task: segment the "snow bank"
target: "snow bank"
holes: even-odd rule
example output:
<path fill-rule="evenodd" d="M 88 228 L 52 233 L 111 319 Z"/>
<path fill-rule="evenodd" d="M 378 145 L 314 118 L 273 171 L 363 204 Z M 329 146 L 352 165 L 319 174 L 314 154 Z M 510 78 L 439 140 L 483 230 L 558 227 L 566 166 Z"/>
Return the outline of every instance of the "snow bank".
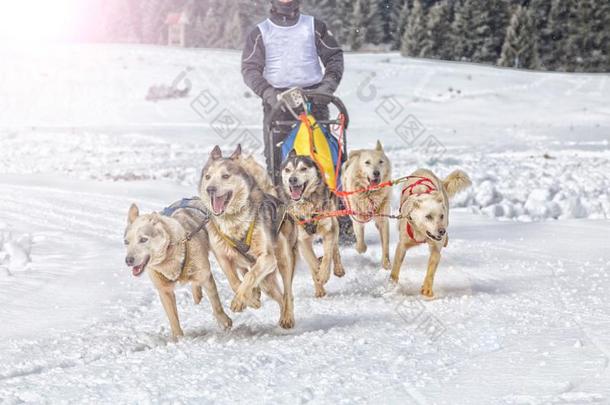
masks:
<path fill-rule="evenodd" d="M 7 224 L 0 222 L 0 276 L 9 276 L 13 272 L 26 269 L 31 261 L 30 256 L 32 244 L 31 236 L 29 234 L 17 236 L 14 236 Z"/>
<path fill-rule="evenodd" d="M 446 152 L 450 155 L 462 156 L 461 158 L 431 159 L 419 159 L 407 150 L 394 150 L 389 153 L 395 163 L 395 173 L 402 175 L 410 172 L 416 167 L 428 167 L 442 176 L 459 167 L 465 170 L 473 179 L 473 187 L 455 197 L 453 206 L 469 208 L 473 212 L 500 219 L 509 219 L 527 222 L 551 219 L 606 219 L 610 218 L 610 170 L 610 152 L 605 150 L 595 151 L 565 150 L 551 155 L 544 153 L 528 152 L 477 154 L 470 155 L 459 152 Z"/>
<path fill-rule="evenodd" d="M 581 218 L 600 219 L 610 218 L 610 181 L 606 173 L 610 173 L 610 162 L 607 151 L 585 156 L 579 153 L 563 153 L 551 158 L 547 155 L 515 156 L 498 156 L 482 161 L 478 168 L 471 162 L 474 187 L 463 195 L 457 204 L 492 217 L 528 221 L 537 221 L 547 219 L 577 219 Z M 480 175 L 481 166 L 489 174 Z"/>

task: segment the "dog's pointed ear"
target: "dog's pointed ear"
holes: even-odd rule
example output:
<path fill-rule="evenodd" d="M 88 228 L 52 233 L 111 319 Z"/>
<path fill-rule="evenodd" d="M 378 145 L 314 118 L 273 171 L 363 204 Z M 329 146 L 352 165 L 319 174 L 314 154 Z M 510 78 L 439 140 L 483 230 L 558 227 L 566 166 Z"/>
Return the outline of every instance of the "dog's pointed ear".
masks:
<path fill-rule="evenodd" d="M 230 158 L 233 160 L 236 160 L 240 158 L 242 154 L 242 149 L 241 144 L 238 144 L 235 151 L 233 153 Z"/>
<path fill-rule="evenodd" d="M 361 150 L 357 150 L 349 153 L 349 160 L 355 159 L 359 157 L 361 155 L 362 151 Z"/>
<path fill-rule="evenodd" d="M 218 145 L 216 145 L 212 151 L 210 155 L 210 158 L 213 160 L 217 160 L 222 158 L 222 151 Z"/>
<path fill-rule="evenodd" d="M 154 211 L 151 215 L 150 213 L 150 221 L 152 224 L 154 226 L 161 222 L 161 216 L 159 213 L 155 212 Z"/>
<path fill-rule="evenodd" d="M 297 157 L 297 153 L 295 149 L 293 148 L 289 153 L 287 157 L 288 158 L 292 159 L 293 158 Z"/>
<path fill-rule="evenodd" d="M 380 141 L 378 140 L 377 139 L 376 149 L 377 151 L 381 151 L 381 152 L 383 151 L 383 147 Z"/>
<path fill-rule="evenodd" d="M 410 198 L 406 201 L 405 206 L 405 211 L 403 215 L 407 215 L 410 220 L 411 220 L 411 213 L 415 210 L 419 209 L 421 207 L 419 201 L 414 198 Z"/>
<path fill-rule="evenodd" d="M 133 223 L 139 216 L 139 209 L 135 203 L 131 205 L 128 212 L 128 223 L 129 225 Z"/>
<path fill-rule="evenodd" d="M 150 221 L 153 226 L 153 236 L 157 236 L 161 234 L 161 235 L 165 236 L 169 235 L 163 223 L 161 214 L 155 212 L 150 215 Z"/>

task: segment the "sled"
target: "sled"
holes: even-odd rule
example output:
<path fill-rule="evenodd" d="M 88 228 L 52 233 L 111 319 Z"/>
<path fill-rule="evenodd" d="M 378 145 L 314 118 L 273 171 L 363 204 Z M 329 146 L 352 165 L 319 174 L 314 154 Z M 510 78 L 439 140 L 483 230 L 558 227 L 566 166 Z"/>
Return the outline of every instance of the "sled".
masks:
<path fill-rule="evenodd" d="M 278 101 L 269 114 L 269 120 L 265 130 L 265 139 L 269 153 L 268 161 L 273 181 L 276 186 L 281 185 L 281 177 L 280 168 L 283 161 L 293 149 L 298 155 L 311 157 L 317 165 L 329 189 L 334 192 L 340 190 L 341 166 L 347 158 L 347 149 L 346 132 L 349 125 L 349 116 L 344 103 L 336 96 L 314 91 L 304 91 L 300 89 L 291 89 L 281 94 Z M 340 228 L 340 240 L 342 244 L 351 244 L 355 241 L 351 220 L 347 218 L 339 218 Z M 311 104 L 328 104 L 331 115 L 336 109 L 336 117 L 327 119 L 317 119 L 312 113 Z M 338 204 L 344 203 L 340 199 Z"/>

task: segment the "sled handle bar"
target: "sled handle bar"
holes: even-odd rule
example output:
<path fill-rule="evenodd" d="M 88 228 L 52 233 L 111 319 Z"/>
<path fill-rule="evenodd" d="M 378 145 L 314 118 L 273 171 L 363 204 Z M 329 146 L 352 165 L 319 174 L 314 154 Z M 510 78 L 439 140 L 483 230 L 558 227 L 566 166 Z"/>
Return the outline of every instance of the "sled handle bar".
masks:
<path fill-rule="evenodd" d="M 297 120 L 294 120 L 290 121 L 275 121 L 272 123 L 278 126 L 292 126 L 292 125 L 300 123 L 302 121 Z M 323 125 L 337 125 L 341 124 L 341 120 L 316 120 L 317 123 Z"/>
<path fill-rule="evenodd" d="M 318 92 L 314 91 L 303 91 L 303 94 L 306 96 L 307 100 L 316 103 L 333 104 L 344 117 L 345 130 L 349 125 L 349 116 L 344 103 L 337 97 L 331 94 Z M 267 130 L 270 133 L 274 124 L 282 125 L 286 124 L 291 125 L 299 121 L 275 121 L 275 117 L 281 110 L 284 104 L 284 102 L 280 100 L 272 107 L 270 114 L 270 118 Z M 331 124 L 335 125 L 341 123 L 337 120 L 330 120 L 328 121 L 317 121 L 321 124 Z"/>

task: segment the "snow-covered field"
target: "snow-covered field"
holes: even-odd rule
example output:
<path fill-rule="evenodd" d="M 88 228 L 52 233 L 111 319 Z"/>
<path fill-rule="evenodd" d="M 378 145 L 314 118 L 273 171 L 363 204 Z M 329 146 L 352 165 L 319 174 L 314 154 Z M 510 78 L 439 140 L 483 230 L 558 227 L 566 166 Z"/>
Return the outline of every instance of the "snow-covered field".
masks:
<path fill-rule="evenodd" d="M 424 247 L 408 254 L 399 288 L 392 288 L 379 264 L 380 247 L 372 226 L 367 236 L 370 251 L 360 257 L 352 248 L 343 251 L 346 278 L 330 280 L 328 297 L 315 300 L 308 271 L 300 264 L 295 283 L 297 328 L 288 332 L 277 328 L 277 305 L 266 300 L 262 309 L 233 315 L 234 329 L 226 334 L 217 329 L 207 303 L 195 307 L 186 288 L 178 292 L 179 310 L 187 337 L 177 343 L 170 343 L 166 317 L 148 279 L 134 279 L 123 264 L 122 234 L 128 205 L 135 200 L 146 210 L 158 210 L 181 197 L 194 195 L 200 169 L 215 143 L 229 150 L 239 141 L 260 153 L 260 105 L 240 81 L 238 52 L 127 46 L 76 46 L 46 49 L 46 54 L 0 49 L 0 307 L 0 402 L 191 403 L 350 403 L 487 404 L 610 403 L 610 144 L 610 76 L 520 72 L 461 64 L 402 59 L 396 54 L 347 55 L 347 72 L 339 94 L 351 110 L 350 148 L 368 147 L 381 138 L 392 159 L 396 178 L 424 165 L 443 175 L 459 166 L 471 175 L 476 185 L 456 199 L 450 227 L 451 240 L 437 274 L 435 301 L 421 300 L 418 294 L 427 258 Z M 143 101 L 150 85 L 191 86 L 189 98 L 155 103 Z M 226 308 L 233 295 L 217 266 L 213 267 Z"/>

